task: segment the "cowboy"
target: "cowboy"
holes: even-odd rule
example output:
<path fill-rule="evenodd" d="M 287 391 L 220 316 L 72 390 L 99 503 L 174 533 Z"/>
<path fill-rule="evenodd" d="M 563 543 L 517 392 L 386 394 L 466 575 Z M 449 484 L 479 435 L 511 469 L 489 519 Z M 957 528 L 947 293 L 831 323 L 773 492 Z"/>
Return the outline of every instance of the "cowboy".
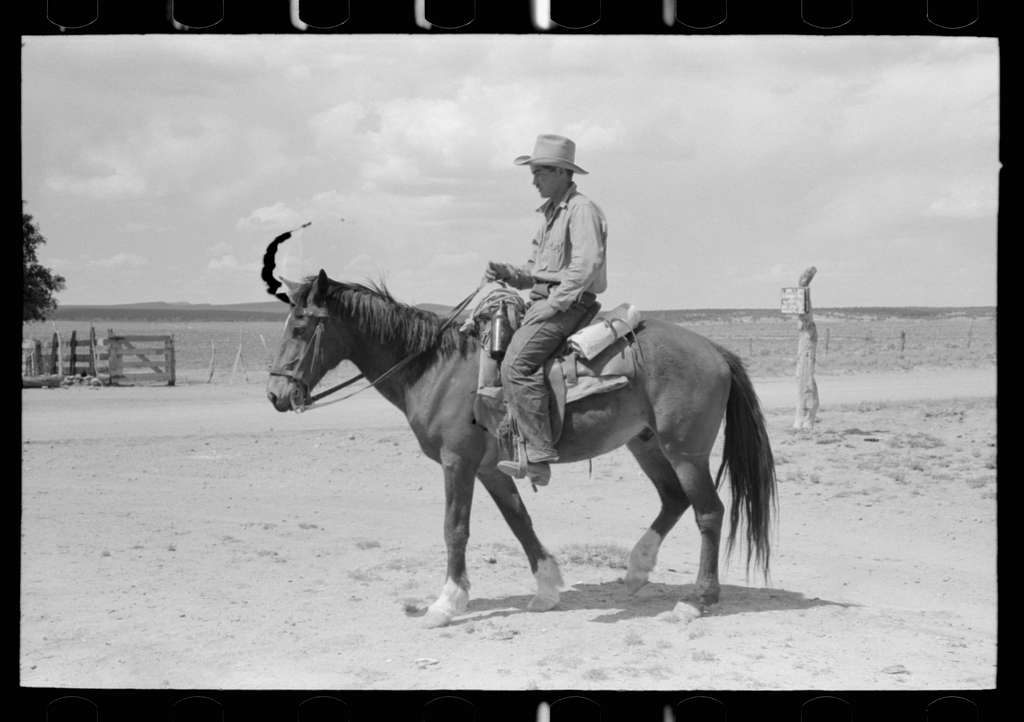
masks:
<path fill-rule="evenodd" d="M 545 202 L 537 211 L 543 216 L 532 242 L 532 254 L 524 266 L 490 261 L 485 272 L 485 280 L 501 280 L 517 288 L 530 290 L 530 304 L 505 353 L 501 369 L 502 382 L 510 413 L 517 425 L 526 447 L 526 474 L 535 485 L 546 485 L 550 478 L 550 463 L 558 461 L 549 416 L 549 393 L 543 366 L 592 311 L 597 295 L 606 289 L 606 248 L 607 226 L 603 213 L 593 202 L 578 191 L 572 176 L 588 172 L 575 164 L 575 143 L 560 135 L 539 135 L 532 154 L 519 156 L 512 162 L 530 167 L 534 185 Z M 519 464 L 503 460 L 497 466 L 504 472 L 521 479 Z"/>

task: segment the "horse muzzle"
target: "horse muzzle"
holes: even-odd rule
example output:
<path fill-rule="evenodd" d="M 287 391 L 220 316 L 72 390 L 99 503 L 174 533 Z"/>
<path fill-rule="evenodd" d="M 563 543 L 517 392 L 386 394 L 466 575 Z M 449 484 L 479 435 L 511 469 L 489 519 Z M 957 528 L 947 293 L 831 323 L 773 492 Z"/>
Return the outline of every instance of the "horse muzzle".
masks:
<path fill-rule="evenodd" d="M 272 374 L 271 381 L 267 393 L 267 398 L 278 412 L 285 412 L 290 411 L 301 412 L 310 404 L 310 394 L 308 388 L 302 383 L 287 374 Z M 277 384 L 275 378 L 282 378 Z"/>

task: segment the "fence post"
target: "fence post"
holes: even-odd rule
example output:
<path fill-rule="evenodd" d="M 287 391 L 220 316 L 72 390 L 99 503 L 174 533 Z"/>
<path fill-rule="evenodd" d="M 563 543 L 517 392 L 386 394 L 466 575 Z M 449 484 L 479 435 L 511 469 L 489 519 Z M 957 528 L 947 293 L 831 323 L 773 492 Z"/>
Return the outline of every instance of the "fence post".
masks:
<path fill-rule="evenodd" d="M 243 344 L 240 342 L 231 373 L 231 379 L 230 383 L 234 383 L 236 374 L 239 368 L 241 367 L 245 382 L 248 383 L 247 368 L 244 361 L 243 354 Z"/>
<path fill-rule="evenodd" d="M 77 338 L 77 332 L 73 330 L 70 337 L 69 344 L 68 375 L 72 376 L 76 375 Z"/>
<path fill-rule="evenodd" d="M 42 341 L 35 339 L 33 343 L 33 356 L 32 363 L 33 375 L 44 375 L 43 364 Z"/>
<path fill-rule="evenodd" d="M 973 337 L 973 332 L 974 318 L 971 318 L 969 324 L 967 335 L 967 339 L 966 348 L 970 350 L 971 346 Z"/>
<path fill-rule="evenodd" d="M 89 363 L 88 374 L 92 377 L 98 377 L 97 348 L 97 341 L 95 332 L 95 328 L 91 326 L 90 328 L 89 343 Z"/>
<path fill-rule="evenodd" d="M 799 330 L 796 374 L 798 386 L 797 405 L 793 429 L 813 429 L 819 404 L 818 390 L 814 376 L 817 336 L 817 329 L 814 321 L 809 289 L 809 285 L 818 270 L 813 266 L 805 269 L 798 282 L 798 286 L 806 289 L 804 312 L 798 316 Z"/>
<path fill-rule="evenodd" d="M 176 381 L 175 370 L 175 358 L 173 334 L 166 337 L 165 342 L 165 370 L 169 377 L 168 386 L 175 386 Z"/>
<path fill-rule="evenodd" d="M 906 331 L 901 329 L 900 336 L 899 352 L 902 357 L 905 349 L 906 339 Z"/>
<path fill-rule="evenodd" d="M 65 362 L 64 355 L 64 347 L 63 340 L 59 332 L 55 332 L 56 352 L 56 369 L 55 373 L 59 375 L 64 375 Z"/>
<path fill-rule="evenodd" d="M 107 345 L 108 349 L 108 370 L 109 378 L 108 383 L 111 385 L 116 385 L 118 380 L 123 374 L 120 343 L 116 339 L 112 330 L 108 329 Z"/>
<path fill-rule="evenodd" d="M 215 361 L 215 344 L 213 339 L 211 339 L 211 355 L 209 367 L 209 372 L 208 376 L 207 383 L 211 383 L 214 375 Z"/>
<path fill-rule="evenodd" d="M 830 338 L 830 328 L 825 328 L 825 343 L 824 347 L 825 355 L 828 355 L 829 350 Z"/>
<path fill-rule="evenodd" d="M 50 353 L 48 361 L 47 370 L 48 373 L 56 375 L 60 372 L 59 365 L 59 337 L 57 332 L 54 332 L 52 337 Z"/>

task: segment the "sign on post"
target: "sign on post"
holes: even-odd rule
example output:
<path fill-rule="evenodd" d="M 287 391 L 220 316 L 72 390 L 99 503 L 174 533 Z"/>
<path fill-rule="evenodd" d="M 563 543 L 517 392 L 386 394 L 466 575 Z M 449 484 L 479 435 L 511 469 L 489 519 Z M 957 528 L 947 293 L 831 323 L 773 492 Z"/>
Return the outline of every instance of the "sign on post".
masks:
<path fill-rule="evenodd" d="M 804 286 L 798 287 L 787 287 L 781 289 L 781 312 L 785 314 L 795 314 L 800 315 L 808 312 L 808 301 L 807 297 L 808 287 Z"/>

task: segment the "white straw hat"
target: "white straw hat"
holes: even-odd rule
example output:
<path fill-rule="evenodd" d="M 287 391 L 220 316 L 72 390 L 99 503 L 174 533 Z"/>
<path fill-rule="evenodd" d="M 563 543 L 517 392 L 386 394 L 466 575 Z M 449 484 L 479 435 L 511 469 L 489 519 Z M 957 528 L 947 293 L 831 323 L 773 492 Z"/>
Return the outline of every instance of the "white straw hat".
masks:
<path fill-rule="evenodd" d="M 575 164 L 575 142 L 563 136 L 548 134 L 538 135 L 532 155 L 523 155 L 515 158 L 513 162 L 517 165 L 544 165 L 565 168 L 581 174 L 587 174 L 587 171 Z"/>

